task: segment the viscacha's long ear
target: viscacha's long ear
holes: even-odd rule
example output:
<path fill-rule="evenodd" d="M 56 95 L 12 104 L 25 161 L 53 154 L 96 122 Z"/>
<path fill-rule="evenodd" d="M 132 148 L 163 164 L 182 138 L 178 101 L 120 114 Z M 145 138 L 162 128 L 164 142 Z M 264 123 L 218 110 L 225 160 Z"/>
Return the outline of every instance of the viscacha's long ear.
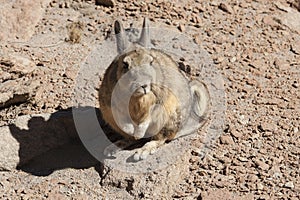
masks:
<path fill-rule="evenodd" d="M 129 46 L 129 43 L 124 30 L 122 23 L 120 21 L 116 20 L 114 24 L 114 29 L 116 37 L 117 43 L 117 49 L 119 54 L 123 53 Z"/>
<path fill-rule="evenodd" d="M 142 31 L 141 34 L 140 38 L 138 42 L 140 45 L 146 48 L 148 48 L 150 45 L 150 40 L 149 25 L 149 21 L 147 17 L 145 17 L 143 23 Z"/>

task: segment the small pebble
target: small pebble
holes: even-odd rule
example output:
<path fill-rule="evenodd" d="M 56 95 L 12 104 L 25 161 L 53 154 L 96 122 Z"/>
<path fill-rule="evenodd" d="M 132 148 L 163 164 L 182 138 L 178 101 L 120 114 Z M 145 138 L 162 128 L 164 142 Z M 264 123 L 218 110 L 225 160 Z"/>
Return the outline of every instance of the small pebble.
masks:
<path fill-rule="evenodd" d="M 179 24 L 178 28 L 181 32 L 185 32 L 185 30 L 186 30 L 184 25 L 183 24 Z"/>
<path fill-rule="evenodd" d="M 259 168 L 263 170 L 266 170 L 270 168 L 270 166 L 264 162 L 259 160 L 256 160 L 255 163 L 258 167 Z"/>
<path fill-rule="evenodd" d="M 229 5 L 225 3 L 221 3 L 219 6 L 219 10 L 220 8 L 221 10 L 230 14 L 234 13 L 233 12 L 233 8 L 232 10 L 231 6 L 229 6 Z"/>
<path fill-rule="evenodd" d="M 290 182 L 285 183 L 284 187 L 286 188 L 293 189 L 294 187 L 294 183 L 290 181 Z"/>

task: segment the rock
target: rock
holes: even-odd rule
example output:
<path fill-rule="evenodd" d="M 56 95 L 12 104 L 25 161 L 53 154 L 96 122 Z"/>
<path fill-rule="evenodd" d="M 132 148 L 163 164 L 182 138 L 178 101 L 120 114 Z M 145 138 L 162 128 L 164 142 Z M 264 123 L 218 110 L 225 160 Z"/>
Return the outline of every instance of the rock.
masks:
<path fill-rule="evenodd" d="M 242 162 L 248 162 L 248 159 L 245 157 L 238 157 L 238 160 Z"/>
<path fill-rule="evenodd" d="M 272 132 L 276 130 L 276 126 L 274 126 L 274 124 L 267 122 L 261 122 L 260 126 L 259 127 L 260 130 L 266 132 L 267 131 Z"/>
<path fill-rule="evenodd" d="M 234 63 L 237 59 L 235 56 L 231 58 L 230 57 L 230 62 Z"/>
<path fill-rule="evenodd" d="M 11 97 L 11 93 L 7 92 L 2 92 L 0 98 L 0 108 L 3 107 L 4 107 L 9 103 L 7 103 Z"/>
<path fill-rule="evenodd" d="M 230 131 L 231 135 L 235 137 L 236 138 L 241 138 L 243 135 L 243 133 L 239 131 L 235 130 L 231 130 L 233 131 Z"/>
<path fill-rule="evenodd" d="M 291 180 L 290 182 L 286 182 L 284 185 L 285 188 L 293 189 L 294 188 L 294 184 Z"/>
<path fill-rule="evenodd" d="M 263 23 L 265 23 L 265 24 L 270 26 L 273 27 L 279 27 L 280 24 L 278 22 L 274 16 L 272 16 L 268 15 L 263 18 Z"/>
<path fill-rule="evenodd" d="M 263 170 L 267 170 L 271 167 L 269 165 L 264 162 L 260 160 L 256 160 L 254 161 L 255 163 L 258 167 L 259 168 Z"/>
<path fill-rule="evenodd" d="M 96 0 L 96 5 L 100 5 L 110 7 L 114 7 L 115 5 L 115 1 L 113 0 Z"/>
<path fill-rule="evenodd" d="M 263 137 L 269 137 L 273 135 L 273 132 L 269 131 L 265 131 L 264 133 L 263 131 Z"/>
<path fill-rule="evenodd" d="M 179 63 L 178 61 L 179 68 L 186 73 L 189 74 L 191 73 L 191 68 L 187 63 L 183 61 L 183 63 L 181 60 Z"/>
<path fill-rule="evenodd" d="M 219 10 L 220 8 L 221 10 L 230 14 L 234 13 L 233 12 L 233 11 L 232 7 L 225 3 L 221 3 L 219 6 Z"/>
<path fill-rule="evenodd" d="M 181 32 L 185 32 L 185 30 L 186 30 L 184 25 L 183 24 L 179 24 L 178 28 Z"/>
<path fill-rule="evenodd" d="M 220 56 L 218 57 L 213 60 L 215 64 L 219 64 L 223 62 L 225 59 L 224 57 Z"/>
<path fill-rule="evenodd" d="M 21 55 L 11 54 L 13 55 L 9 55 L 8 58 L 1 58 L 0 61 L 2 63 L 6 63 L 6 66 L 9 65 L 9 72 L 20 74 L 22 75 L 30 73 L 36 69 L 36 66 L 34 62 L 28 58 Z"/>
<path fill-rule="evenodd" d="M 222 135 L 220 138 L 221 143 L 224 144 L 234 144 L 234 142 L 231 136 L 229 135 Z"/>
<path fill-rule="evenodd" d="M 2 94 L 0 98 L 0 108 L 9 107 L 9 106 L 26 102 L 33 96 L 36 90 L 39 85 L 39 82 L 26 79 L 23 75 L 29 74 L 36 69 L 36 65 L 29 59 L 23 56 L 19 55 L 13 55 L 15 54 L 0 58 L 0 65 L 5 72 L 10 75 L 6 75 L 7 79 L 0 85 L 0 93 Z"/>
<path fill-rule="evenodd" d="M 256 186 L 257 190 L 263 190 L 264 189 L 264 185 L 261 183 L 257 183 Z"/>
<path fill-rule="evenodd" d="M 30 96 L 28 92 L 24 91 L 23 93 L 15 94 L 12 93 L 14 92 L 6 92 L 2 94 L 4 95 L 0 97 L 0 108 L 3 108 L 8 107 L 12 105 L 23 103 L 27 102 L 29 100 Z"/>
<path fill-rule="evenodd" d="M 291 8 L 289 7 L 284 6 L 284 5 L 279 2 L 274 2 L 274 5 L 280 10 L 286 12 L 290 12 L 291 10 Z"/>
<path fill-rule="evenodd" d="M 20 0 L 12 1 L 6 0 L 0 4 L 5 4 L 5 6 L 1 5 L 0 10 L 1 15 L 0 26 L 0 40 L 6 40 L 13 41 L 17 39 L 20 40 L 26 41 L 34 34 L 36 24 L 40 21 L 43 15 L 45 7 L 49 2 L 49 0 L 40 0 L 34 1 Z"/>
<path fill-rule="evenodd" d="M 170 197 L 168 194 L 173 194 L 178 186 L 189 173 L 189 167 L 188 162 L 190 154 L 188 150 L 183 150 L 178 154 L 173 154 L 180 149 L 176 140 L 165 145 L 154 154 L 147 157 L 148 159 L 137 162 L 131 162 L 127 158 L 134 152 L 132 151 L 127 152 L 123 151 L 113 159 L 108 159 L 104 160 L 104 165 L 102 171 L 102 175 L 101 185 L 104 187 L 108 187 L 112 185 L 116 185 L 120 189 L 129 193 L 136 199 L 139 199 L 141 195 L 147 197 L 151 197 L 151 199 L 166 199 Z M 177 149 L 175 152 L 172 150 Z"/>
<path fill-rule="evenodd" d="M 0 98 L 0 108 L 4 108 L 13 105 L 26 102 L 28 101 L 31 95 L 35 91 L 37 86 L 32 82 L 28 81 L 27 85 L 21 80 L 16 79 L 18 80 L 9 80 L 5 82 L 0 85 L 0 93 L 3 94 Z"/>
<path fill-rule="evenodd" d="M 73 68 L 67 68 L 65 72 L 65 76 L 69 78 L 70 79 L 75 80 L 78 74 L 78 70 L 77 70 Z"/>
<path fill-rule="evenodd" d="M 202 43 L 202 40 L 200 35 L 198 34 L 194 34 L 193 37 L 194 42 L 199 45 L 203 44 Z"/>
<path fill-rule="evenodd" d="M 19 145 L 17 141 L 10 133 L 9 127 L 7 126 L 3 126 L 5 127 L 0 127 L 0 138 L 1 136 L 0 145 L 0 171 L 12 170 L 12 169 L 16 168 L 17 165 L 19 161 L 18 151 L 19 149 Z"/>
<path fill-rule="evenodd" d="M 275 67 L 282 71 L 285 71 L 290 69 L 290 67 L 289 63 L 281 59 L 276 59 L 274 62 Z"/>
<path fill-rule="evenodd" d="M 0 82 L 4 82 L 6 80 L 12 79 L 13 75 L 7 72 L 2 70 L 0 66 Z"/>
<path fill-rule="evenodd" d="M 256 60 L 255 60 L 249 63 L 250 66 L 261 71 L 265 71 L 267 69 L 267 65 L 266 64 L 263 60 L 259 59 L 258 59 Z"/>
<path fill-rule="evenodd" d="M 299 35 L 300 31 L 300 12 L 299 12 L 294 9 L 290 9 L 289 7 L 288 11 L 279 16 L 280 22 L 282 24 L 289 27 L 291 29 L 298 32 Z"/>
<path fill-rule="evenodd" d="M 294 52 L 296 54 L 300 55 L 300 40 L 296 41 L 291 45 L 291 49 L 293 53 Z"/>

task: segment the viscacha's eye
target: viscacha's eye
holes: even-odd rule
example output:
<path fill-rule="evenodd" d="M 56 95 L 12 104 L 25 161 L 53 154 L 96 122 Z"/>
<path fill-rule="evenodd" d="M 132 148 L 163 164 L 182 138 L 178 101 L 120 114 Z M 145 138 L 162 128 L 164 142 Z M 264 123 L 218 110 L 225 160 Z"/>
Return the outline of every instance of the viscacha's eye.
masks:
<path fill-rule="evenodd" d="M 125 56 L 127 57 L 124 57 L 123 62 L 123 68 L 124 70 L 128 70 L 131 65 L 132 61 L 130 57 L 129 56 Z"/>
<path fill-rule="evenodd" d="M 129 68 L 129 64 L 127 62 L 123 62 L 123 68 L 124 70 L 128 70 Z"/>

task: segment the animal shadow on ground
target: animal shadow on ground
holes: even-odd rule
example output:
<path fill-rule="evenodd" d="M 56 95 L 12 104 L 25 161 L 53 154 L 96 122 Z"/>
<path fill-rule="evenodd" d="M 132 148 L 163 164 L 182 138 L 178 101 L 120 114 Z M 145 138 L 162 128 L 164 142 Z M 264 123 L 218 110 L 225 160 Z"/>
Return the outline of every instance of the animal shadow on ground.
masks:
<path fill-rule="evenodd" d="M 86 144 L 82 140 L 83 134 L 93 137 L 93 131 L 96 131 L 94 126 L 90 124 L 89 113 L 96 113 L 97 126 L 101 125 L 104 130 L 105 134 L 110 133 L 112 140 L 116 140 L 116 134 L 111 134 L 112 130 L 106 126 L 102 119 L 98 109 L 91 107 L 84 107 L 75 112 L 77 116 L 83 114 L 79 117 L 84 120 L 80 123 L 84 124 L 83 130 L 78 130 L 78 126 L 74 120 L 74 112 L 72 112 L 72 108 L 54 113 L 50 115 L 49 120 L 42 116 L 32 116 L 27 123 L 27 128 L 20 128 L 14 124 L 9 126 L 12 135 L 19 143 L 19 160 L 18 169 L 37 176 L 47 176 L 57 170 L 68 168 L 81 169 L 93 167 L 97 170 L 103 164 L 98 160 L 104 156 L 100 155 L 96 159 L 86 148 Z M 90 139 L 92 140 L 104 140 L 99 142 L 95 141 L 94 142 L 97 146 L 97 153 L 102 154 L 105 147 L 109 145 L 105 135 L 95 138 Z M 79 132 L 84 130 L 85 131 L 80 137 Z"/>

